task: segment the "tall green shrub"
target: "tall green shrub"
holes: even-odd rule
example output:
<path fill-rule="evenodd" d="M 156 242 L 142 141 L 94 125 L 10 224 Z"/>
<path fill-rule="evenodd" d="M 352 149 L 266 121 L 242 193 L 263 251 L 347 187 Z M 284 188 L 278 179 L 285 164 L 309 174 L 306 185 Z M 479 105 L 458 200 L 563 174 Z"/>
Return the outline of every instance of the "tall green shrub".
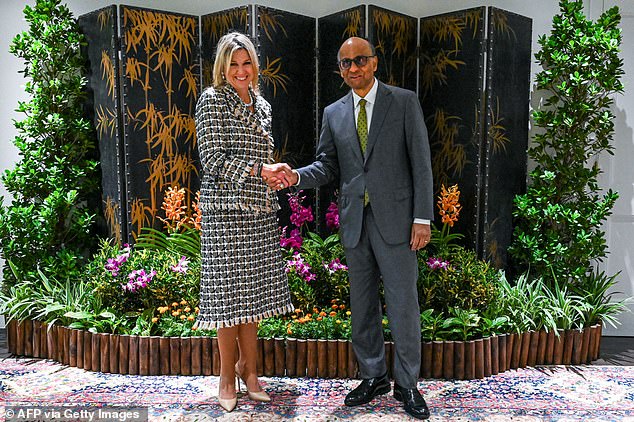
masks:
<path fill-rule="evenodd" d="M 537 89 L 547 91 L 545 100 L 533 114 L 534 123 L 540 130 L 527 154 L 536 163 L 526 194 L 517 196 L 515 202 L 516 229 L 510 251 L 516 262 L 528 268 L 537 277 L 581 287 L 594 272 L 593 264 L 606 256 L 607 250 L 602 224 L 610 214 L 618 195 L 611 190 L 603 192 L 597 181 L 601 172 L 597 160 L 600 153 L 612 154 L 613 122 L 614 116 L 610 108 L 613 103 L 612 95 L 624 91 L 620 78 L 623 73 L 620 56 L 621 32 L 619 28 L 620 16 L 617 6 L 607 10 L 594 23 L 583 15 L 583 2 L 563 0 L 559 2 L 561 12 L 554 17 L 550 36 L 540 36 L 541 49 L 535 56 L 544 69 L 537 75 Z"/>
<path fill-rule="evenodd" d="M 38 266 L 46 274 L 54 274 L 61 279 L 76 274 L 85 254 L 95 242 L 91 232 L 96 213 L 91 207 L 91 196 L 99 191 L 94 131 L 83 113 L 86 80 L 84 62 L 80 50 L 83 39 L 76 21 L 67 7 L 60 4 L 60 0 L 37 0 L 34 7 L 25 6 L 24 13 L 29 29 L 15 37 L 10 47 L 11 53 L 24 60 L 25 91 L 30 95 L 30 100 L 18 104 L 17 110 L 25 115 L 24 120 L 14 122 L 18 134 L 13 141 L 21 157 L 14 169 L 5 171 L 1 180 L 14 198 L 10 205 L 0 204 L 0 243 L 3 258 L 15 264 L 12 272 L 6 263 L 3 270 L 5 289 L 20 279 L 35 278 Z"/>

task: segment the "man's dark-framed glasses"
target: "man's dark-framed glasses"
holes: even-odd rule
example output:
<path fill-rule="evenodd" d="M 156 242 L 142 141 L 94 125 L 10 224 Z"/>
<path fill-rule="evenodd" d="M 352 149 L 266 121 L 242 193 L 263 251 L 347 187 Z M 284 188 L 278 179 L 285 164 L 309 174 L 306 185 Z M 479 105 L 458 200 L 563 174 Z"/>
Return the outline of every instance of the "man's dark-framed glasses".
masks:
<path fill-rule="evenodd" d="M 338 63 L 338 64 L 340 68 L 345 70 L 350 68 L 353 62 L 355 63 L 357 67 L 362 67 L 366 65 L 369 58 L 374 57 L 377 55 L 364 56 L 366 55 L 361 55 L 355 57 L 351 59 L 347 58 L 341 59 Z"/>

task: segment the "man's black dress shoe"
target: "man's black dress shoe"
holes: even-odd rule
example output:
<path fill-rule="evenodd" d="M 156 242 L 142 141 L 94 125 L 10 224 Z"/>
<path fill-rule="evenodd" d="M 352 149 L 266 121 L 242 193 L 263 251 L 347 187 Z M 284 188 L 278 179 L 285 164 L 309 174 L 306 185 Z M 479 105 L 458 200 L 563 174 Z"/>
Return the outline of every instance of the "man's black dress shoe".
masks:
<path fill-rule="evenodd" d="M 404 403 L 404 408 L 407 413 L 413 417 L 419 419 L 428 419 L 430 416 L 430 412 L 424 399 L 420 393 L 416 388 L 409 389 L 401 387 L 395 383 L 394 386 L 394 398 L 399 401 Z"/>
<path fill-rule="evenodd" d="M 382 376 L 363 380 L 360 385 L 349 393 L 345 398 L 344 402 L 346 406 L 356 406 L 368 403 L 373 400 L 376 396 L 388 393 L 391 389 L 390 383 L 386 374 Z"/>

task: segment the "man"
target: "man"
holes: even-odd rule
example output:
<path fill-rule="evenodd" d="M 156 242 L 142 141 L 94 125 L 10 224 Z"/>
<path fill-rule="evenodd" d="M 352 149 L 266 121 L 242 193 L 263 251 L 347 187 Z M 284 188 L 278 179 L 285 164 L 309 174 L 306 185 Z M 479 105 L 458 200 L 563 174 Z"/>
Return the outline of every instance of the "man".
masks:
<path fill-rule="evenodd" d="M 407 414 L 420 419 L 428 419 L 429 410 L 417 387 L 421 355 L 420 314 L 417 291 L 417 251 L 430 241 L 430 221 L 433 217 L 432 177 L 428 137 L 421 108 L 415 93 L 380 83 L 374 76 L 378 62 L 373 46 L 365 39 L 354 37 L 344 42 L 337 55 L 342 78 L 353 91 L 325 108 L 316 162 L 292 172 L 288 166 L 285 176 L 269 183 L 279 188 L 289 183 L 301 189 L 316 187 L 339 179 L 339 207 L 341 236 L 349 269 L 353 331 L 352 340 L 363 382 L 346 396 L 345 405 L 352 406 L 364 404 L 391 390 L 385 359 L 382 329 L 382 312 L 379 294 L 379 281 L 383 281 L 388 318 L 396 350 L 394 361 L 394 397 L 403 403 Z"/>

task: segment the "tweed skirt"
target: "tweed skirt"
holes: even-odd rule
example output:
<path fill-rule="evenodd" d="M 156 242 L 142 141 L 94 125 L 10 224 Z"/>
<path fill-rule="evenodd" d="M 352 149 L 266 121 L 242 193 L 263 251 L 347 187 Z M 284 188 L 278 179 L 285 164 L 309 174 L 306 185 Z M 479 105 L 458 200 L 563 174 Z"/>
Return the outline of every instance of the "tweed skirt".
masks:
<path fill-rule="evenodd" d="M 255 213 L 251 211 L 203 212 L 201 243 L 202 266 L 201 273 L 199 315 L 194 326 L 201 329 L 215 329 L 258 321 L 264 318 L 293 311 L 287 277 L 284 268 L 285 263 L 279 241 L 280 237 L 276 213 Z"/>

